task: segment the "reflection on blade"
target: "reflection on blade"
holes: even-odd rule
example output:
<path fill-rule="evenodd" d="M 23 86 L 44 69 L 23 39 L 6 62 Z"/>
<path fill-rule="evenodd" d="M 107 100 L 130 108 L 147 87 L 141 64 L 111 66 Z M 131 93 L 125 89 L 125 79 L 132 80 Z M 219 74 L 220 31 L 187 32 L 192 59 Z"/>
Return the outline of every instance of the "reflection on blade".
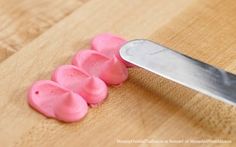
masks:
<path fill-rule="evenodd" d="M 194 59 L 172 50 L 168 48 L 147 40 L 143 40 L 134 40 L 127 43 L 121 48 L 120 53 L 121 57 L 125 60 L 129 62 L 152 72 L 171 80 L 193 89 L 215 98 L 231 104 L 236 104 L 236 75 L 214 67 L 210 65 Z"/>

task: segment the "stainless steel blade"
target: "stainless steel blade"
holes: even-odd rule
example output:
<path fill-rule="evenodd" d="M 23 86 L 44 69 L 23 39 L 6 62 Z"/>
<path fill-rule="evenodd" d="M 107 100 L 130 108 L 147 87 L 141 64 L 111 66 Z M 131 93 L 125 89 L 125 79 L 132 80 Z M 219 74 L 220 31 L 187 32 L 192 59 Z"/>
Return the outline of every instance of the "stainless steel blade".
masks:
<path fill-rule="evenodd" d="M 236 75 L 202 62 L 182 54 L 153 42 L 148 40 L 141 40 L 136 40 L 130 41 L 123 46 L 120 51 L 120 54 L 123 59 L 133 64 L 164 77 L 171 80 L 188 87 L 203 93 L 212 97 L 231 104 L 236 105 Z"/>

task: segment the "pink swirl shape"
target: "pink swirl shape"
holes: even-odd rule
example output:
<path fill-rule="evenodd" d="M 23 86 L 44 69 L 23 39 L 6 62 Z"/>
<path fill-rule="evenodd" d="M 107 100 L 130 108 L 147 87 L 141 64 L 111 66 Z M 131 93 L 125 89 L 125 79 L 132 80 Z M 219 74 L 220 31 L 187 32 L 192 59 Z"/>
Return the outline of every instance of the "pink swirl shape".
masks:
<path fill-rule="evenodd" d="M 105 55 L 110 58 L 112 58 L 114 55 L 122 62 L 128 67 L 133 67 L 134 65 L 122 59 L 120 55 L 119 51 L 122 45 L 124 45 L 127 41 L 124 39 L 118 36 L 113 35 L 109 33 L 102 33 L 104 34 L 100 34 L 94 37 L 91 42 L 91 47 L 92 49 L 97 51 Z"/>
<path fill-rule="evenodd" d="M 124 64 L 114 56 L 112 57 L 114 58 L 109 58 L 106 56 L 96 51 L 92 50 L 85 50 L 78 52 L 74 57 L 71 63 L 75 65 L 78 67 L 83 69 L 91 75 L 96 76 L 100 78 L 106 82 L 107 84 L 114 85 L 120 84 L 125 81 L 128 77 L 128 70 Z"/>
<path fill-rule="evenodd" d="M 61 66 L 55 70 L 52 76 L 52 80 L 56 81 L 56 82 L 65 87 L 80 95 L 90 104 L 98 104 L 102 102 L 106 97 L 108 92 L 106 83 L 105 82 L 98 78 L 93 76 L 91 76 L 83 70 L 73 65 L 65 65 Z"/>
<path fill-rule="evenodd" d="M 101 71 L 99 77 L 107 83 L 109 84 L 116 85 L 120 84 L 125 81 L 128 77 L 128 71 L 125 65 L 115 57 L 114 57 L 109 60 L 105 62 L 104 63 L 101 67 Z"/>
<path fill-rule="evenodd" d="M 109 60 L 109 58 L 102 54 L 96 51 L 92 50 L 84 50 L 80 51 L 74 56 L 72 60 L 72 64 L 84 70 L 90 74 L 91 75 L 93 75 L 99 77 L 99 76 L 101 69 L 101 68 L 104 63 L 105 62 Z"/>
<path fill-rule="evenodd" d="M 87 114 L 88 108 L 86 101 L 79 95 L 74 93 L 72 93 L 67 89 L 62 87 L 57 83 L 52 81 L 46 80 L 40 80 L 42 81 L 38 81 L 32 85 L 29 91 L 28 96 L 28 103 L 35 109 L 41 113 L 48 117 L 55 118 L 62 121 L 66 122 L 70 122 L 77 121 L 81 119 Z"/>
<path fill-rule="evenodd" d="M 59 120 L 66 122 L 72 122 L 81 120 L 87 113 L 88 109 L 88 106 L 85 100 L 77 94 L 72 92 L 67 92 L 69 93 L 65 93 L 61 100 L 56 103 L 55 104 L 54 109 L 55 113 L 55 117 Z"/>

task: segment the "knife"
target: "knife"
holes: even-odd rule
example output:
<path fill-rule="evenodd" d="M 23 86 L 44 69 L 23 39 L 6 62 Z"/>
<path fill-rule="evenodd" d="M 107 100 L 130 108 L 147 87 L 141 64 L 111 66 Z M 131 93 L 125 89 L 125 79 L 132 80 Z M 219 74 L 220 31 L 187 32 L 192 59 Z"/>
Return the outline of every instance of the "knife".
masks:
<path fill-rule="evenodd" d="M 121 57 L 126 61 L 168 79 L 209 96 L 227 103 L 234 105 L 236 105 L 236 75 L 235 75 L 224 70 L 212 66 L 208 64 L 195 59 L 163 46 L 151 41 L 142 39 L 136 39 L 128 42 L 121 47 L 120 52 Z"/>

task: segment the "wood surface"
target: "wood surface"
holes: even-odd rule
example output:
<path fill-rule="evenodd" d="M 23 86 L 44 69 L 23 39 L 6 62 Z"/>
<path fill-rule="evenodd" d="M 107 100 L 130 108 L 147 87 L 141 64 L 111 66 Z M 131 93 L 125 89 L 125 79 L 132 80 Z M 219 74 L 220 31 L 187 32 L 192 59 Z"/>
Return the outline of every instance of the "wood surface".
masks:
<path fill-rule="evenodd" d="M 69 64 L 72 56 L 78 51 L 85 48 L 89 48 L 89 41 L 95 35 L 102 32 L 110 32 L 124 37 L 128 39 L 144 38 L 152 40 L 185 54 L 236 74 L 236 4 L 234 0 L 137 0 L 133 1 L 129 0 L 42 0 L 0 0 L 0 104 L 0 147 L 54 147 L 81 147 L 106 146 L 110 147 L 117 146 L 137 146 L 141 147 L 164 146 L 236 146 L 236 107 L 220 102 L 139 68 L 129 69 L 129 79 L 123 85 L 109 88 L 109 98 L 99 107 L 90 109 L 87 117 L 80 122 L 68 124 L 59 122 L 55 120 L 46 118 L 29 107 L 26 100 L 27 96 L 27 90 L 34 81 L 42 79 L 50 79 L 51 73 L 55 68 L 63 64 Z M 224 139 L 233 142 L 226 144 L 148 144 L 121 144 L 116 141 L 130 139 L 179 140 Z"/>

